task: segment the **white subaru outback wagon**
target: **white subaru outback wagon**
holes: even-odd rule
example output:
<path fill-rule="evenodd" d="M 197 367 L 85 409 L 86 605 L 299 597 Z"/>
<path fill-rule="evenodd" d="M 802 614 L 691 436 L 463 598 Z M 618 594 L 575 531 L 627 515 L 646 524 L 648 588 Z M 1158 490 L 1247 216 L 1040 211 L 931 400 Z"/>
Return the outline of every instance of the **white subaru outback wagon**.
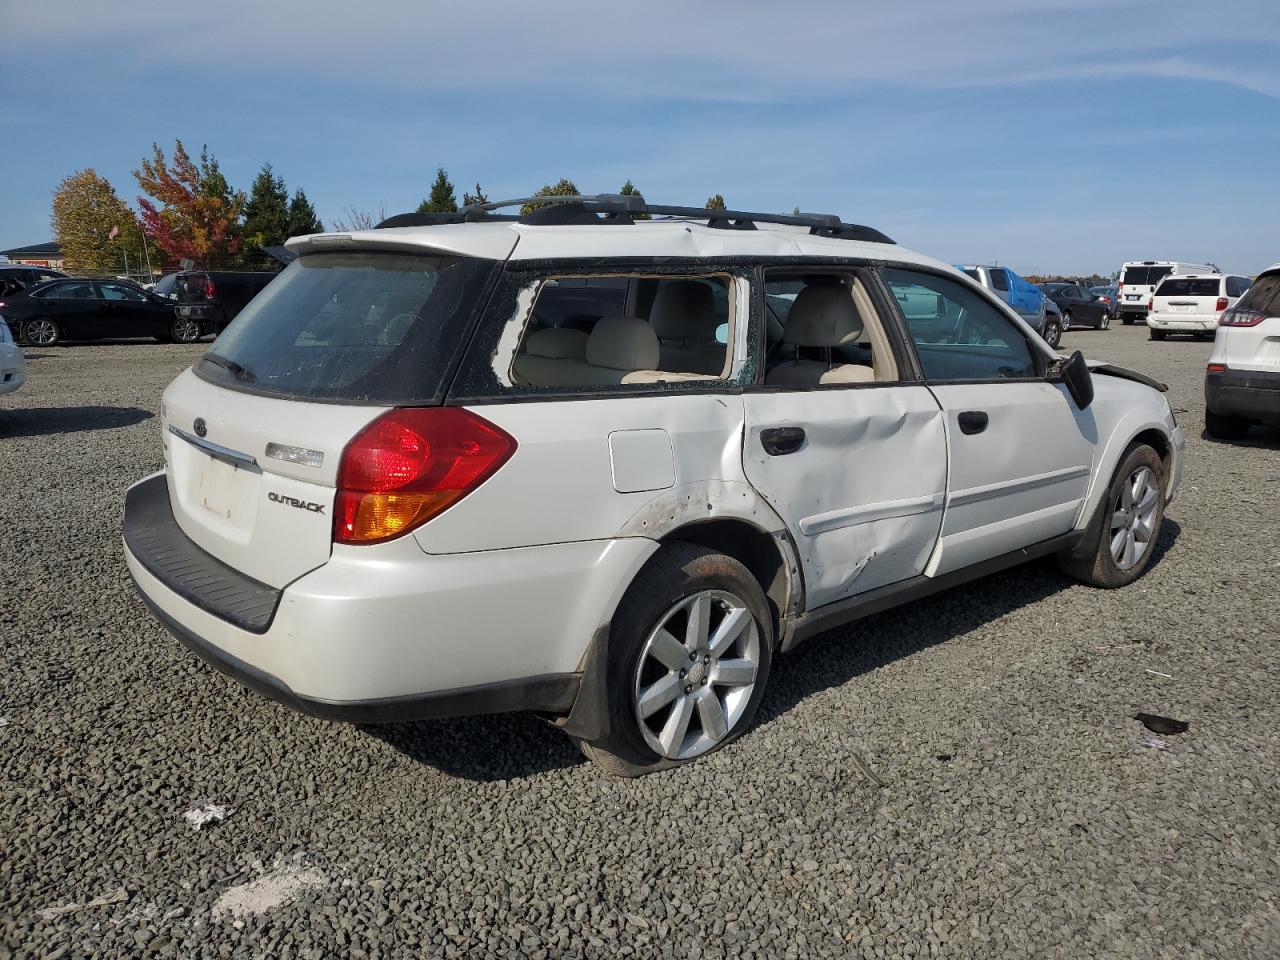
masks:
<path fill-rule="evenodd" d="M 292 239 L 297 258 L 163 394 L 161 417 L 165 469 L 128 490 L 123 534 L 129 571 L 155 615 L 199 656 L 252 689 L 312 715 L 362 723 L 517 710 L 544 714 L 608 771 L 631 776 L 694 759 L 727 744 L 752 724 L 776 654 L 836 625 L 1038 556 L 1056 554 L 1071 575 L 1103 587 L 1125 586 L 1148 564 L 1182 466 L 1183 438 L 1158 384 L 1127 370 L 1059 357 L 1006 305 L 948 265 L 901 248 L 880 232 L 821 215 L 780 216 L 650 205 L 638 196 L 560 198 L 521 217 L 493 212 L 527 200 L 469 208 L 457 215 L 396 216 L 373 230 Z"/>

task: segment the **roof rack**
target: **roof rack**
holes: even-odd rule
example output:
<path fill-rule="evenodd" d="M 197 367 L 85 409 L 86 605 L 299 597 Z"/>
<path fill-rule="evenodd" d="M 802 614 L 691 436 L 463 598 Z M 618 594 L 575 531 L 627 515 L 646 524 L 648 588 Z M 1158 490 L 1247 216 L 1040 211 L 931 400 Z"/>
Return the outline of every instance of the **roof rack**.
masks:
<path fill-rule="evenodd" d="M 518 222 L 530 225 L 631 225 L 642 215 L 699 220 L 716 229 L 755 230 L 760 223 L 800 226 L 808 227 L 810 235 L 891 244 L 893 240 L 875 228 L 842 222 L 838 215 L 808 213 L 776 214 L 695 207 L 650 204 L 639 194 L 603 194 L 599 195 L 539 196 L 472 204 L 452 213 L 413 213 L 394 216 L 379 223 L 377 229 L 396 227 L 423 226 L 469 222 Z M 530 206 L 537 208 L 521 216 L 495 214 L 497 209 Z"/>

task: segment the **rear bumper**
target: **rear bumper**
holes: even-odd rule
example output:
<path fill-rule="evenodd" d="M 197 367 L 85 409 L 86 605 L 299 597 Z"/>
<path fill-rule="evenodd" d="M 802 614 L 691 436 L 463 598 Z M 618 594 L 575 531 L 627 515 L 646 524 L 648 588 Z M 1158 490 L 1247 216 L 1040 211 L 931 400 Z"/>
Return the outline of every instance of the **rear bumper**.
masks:
<path fill-rule="evenodd" d="M 1148 313 L 1146 319 L 1147 324 L 1150 328 L 1166 331 L 1203 333 L 1217 330 L 1220 314 L 1182 314 Z"/>
<path fill-rule="evenodd" d="M 631 538 L 441 556 L 424 554 L 415 544 L 336 548 L 329 561 L 280 590 L 269 620 L 232 623 L 223 594 L 234 595 L 233 581 L 189 576 L 191 557 L 166 570 L 139 535 L 138 489 L 168 493 L 163 474 L 134 486 L 126 500 L 125 555 L 138 591 L 161 622 L 197 655 L 245 686 L 307 714 L 353 722 L 378 722 L 524 710 L 566 714 L 574 703 L 591 637 L 610 618 L 623 590 L 657 545 L 651 540 Z M 161 538 L 165 550 L 179 549 Z"/>
<path fill-rule="evenodd" d="M 1207 373 L 1205 381 L 1206 406 L 1212 412 L 1222 415 L 1231 415 L 1268 422 L 1280 422 L 1280 372 L 1237 370 L 1229 370 L 1222 372 Z"/>

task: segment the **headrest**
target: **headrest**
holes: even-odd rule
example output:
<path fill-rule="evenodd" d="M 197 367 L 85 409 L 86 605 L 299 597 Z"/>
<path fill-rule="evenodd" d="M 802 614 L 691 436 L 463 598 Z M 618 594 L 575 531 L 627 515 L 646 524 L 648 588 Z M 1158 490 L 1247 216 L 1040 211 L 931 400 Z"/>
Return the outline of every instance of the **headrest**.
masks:
<path fill-rule="evenodd" d="M 717 322 L 714 313 L 713 294 L 710 286 L 705 283 L 687 280 L 665 281 L 660 284 L 649 314 L 649 321 L 659 339 L 687 339 L 703 337 L 714 337 Z"/>
<path fill-rule="evenodd" d="M 534 356 L 553 359 L 585 359 L 588 337 L 586 332 L 571 328 L 546 328 L 530 333 L 525 344 L 525 353 Z"/>
<path fill-rule="evenodd" d="M 825 283 L 806 286 L 797 296 L 788 315 L 784 331 L 784 339 L 788 344 L 812 347 L 834 347 L 856 342 L 862 334 L 863 324 L 853 301 L 850 289 L 842 284 Z"/>
<path fill-rule="evenodd" d="M 660 350 L 657 336 L 649 322 L 629 317 L 606 317 L 600 319 L 594 327 L 587 342 L 586 360 L 589 365 L 629 371 L 658 368 Z"/>

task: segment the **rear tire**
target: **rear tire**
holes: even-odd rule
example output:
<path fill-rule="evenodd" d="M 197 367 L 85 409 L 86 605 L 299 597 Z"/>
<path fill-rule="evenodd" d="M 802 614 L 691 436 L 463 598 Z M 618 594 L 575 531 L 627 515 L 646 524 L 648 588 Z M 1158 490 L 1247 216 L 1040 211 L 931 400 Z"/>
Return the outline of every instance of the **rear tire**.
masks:
<path fill-rule="evenodd" d="M 1214 413 L 1206 407 L 1205 414 L 1206 432 L 1212 438 L 1218 440 L 1233 441 L 1242 439 L 1247 433 L 1251 424 L 1248 420 L 1234 415 Z"/>
<path fill-rule="evenodd" d="M 1166 331 L 1161 330 L 1151 329 L 1150 332 L 1150 339 L 1154 341 L 1162 341 L 1166 339 Z"/>
<path fill-rule="evenodd" d="M 1070 330 L 1072 326 L 1072 319 L 1070 310 L 1062 313 L 1061 324 L 1063 332 L 1066 332 Z"/>
<path fill-rule="evenodd" d="M 1128 315 L 1122 316 L 1122 321 L 1123 325 L 1133 325 L 1134 321 L 1133 317 Z"/>
<path fill-rule="evenodd" d="M 46 317 L 37 317 L 26 322 L 23 326 L 24 333 L 23 338 L 27 344 L 34 346 L 49 347 L 58 345 L 61 340 L 61 330 L 56 321 Z"/>
<path fill-rule="evenodd" d="M 1099 588 L 1112 589 L 1128 585 L 1138 578 L 1148 565 L 1163 524 L 1166 482 L 1164 464 L 1156 450 L 1145 444 L 1134 444 L 1126 452 L 1098 509 L 1103 511 L 1103 520 L 1087 549 L 1087 556 L 1075 557 L 1068 553 L 1059 556 L 1059 565 L 1066 574 L 1074 579 Z"/>
<path fill-rule="evenodd" d="M 1110 326 L 1111 320 L 1110 316 L 1107 314 L 1103 314 L 1099 322 L 1099 330 L 1108 330 Z"/>
<path fill-rule="evenodd" d="M 684 541 L 664 545 L 647 563 L 626 592 L 611 623 L 606 670 L 608 733 L 597 740 L 579 742 L 583 753 L 610 776 L 634 777 L 688 763 L 722 748 L 751 726 L 767 683 L 774 645 L 773 622 L 768 602 L 759 583 L 739 561 L 706 547 Z"/>

